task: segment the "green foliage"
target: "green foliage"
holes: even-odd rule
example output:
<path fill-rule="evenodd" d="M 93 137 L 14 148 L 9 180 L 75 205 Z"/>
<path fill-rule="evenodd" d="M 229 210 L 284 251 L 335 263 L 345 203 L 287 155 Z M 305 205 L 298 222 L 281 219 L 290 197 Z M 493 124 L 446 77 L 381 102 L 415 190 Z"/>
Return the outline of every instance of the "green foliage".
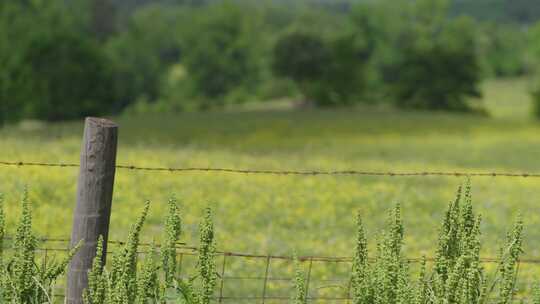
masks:
<path fill-rule="evenodd" d="M 137 100 L 143 98 L 153 101 L 157 99 L 162 85 L 162 80 L 170 65 L 178 60 L 180 52 L 180 39 L 179 30 L 188 13 L 182 10 L 173 9 L 163 6 L 156 5 L 147 7 L 136 12 L 130 17 L 125 30 L 111 37 L 104 45 L 105 51 L 110 60 L 115 72 L 115 89 L 119 101 L 118 110 L 122 109 Z"/>
<path fill-rule="evenodd" d="M 294 266 L 294 277 L 292 281 L 293 283 L 293 290 L 294 292 L 291 299 L 291 304 L 306 304 L 308 295 L 307 293 L 306 282 L 305 274 L 303 270 L 300 262 L 295 251 L 293 260 Z"/>
<path fill-rule="evenodd" d="M 79 244 L 70 250 L 65 258 L 59 261 L 52 260 L 43 260 L 40 266 L 36 260 L 35 253 L 37 247 L 37 241 L 32 231 L 32 217 L 30 204 L 27 191 L 25 190 L 22 202 L 22 213 L 16 231 L 13 242 L 13 255 L 5 257 L 0 249 L 0 301 L 3 303 L 18 304 L 29 303 L 53 303 L 53 288 L 58 277 L 63 274 L 66 269 L 69 262 L 80 246 Z M 0 202 L 0 245 L 3 245 L 4 229 L 3 206 Z"/>
<path fill-rule="evenodd" d="M 276 74 L 282 76 L 289 77 L 302 86 L 307 82 L 316 81 L 324 72 L 324 67 L 330 62 L 330 53 L 327 46 L 321 37 L 315 34 L 296 32 L 285 35 L 280 38 L 276 44 L 274 51 L 274 64 L 273 68 Z"/>
<path fill-rule="evenodd" d="M 529 31 L 529 50 L 532 60 L 535 72 L 539 72 L 540 62 L 540 22 L 537 22 Z M 532 105 L 532 112 L 533 116 L 540 119 L 540 87 L 538 84 L 538 79 L 535 80 L 534 88 L 531 93 Z"/>
<path fill-rule="evenodd" d="M 532 303 L 535 304 L 540 304 L 540 284 L 537 282 L 536 282 L 533 287 L 533 296 Z"/>
<path fill-rule="evenodd" d="M 91 7 L 92 17 L 91 28 L 94 35 L 98 40 L 103 41 L 110 37 L 116 30 L 116 13 L 115 8 L 111 0 L 91 0 Z"/>
<path fill-rule="evenodd" d="M 146 202 L 145 206 L 141 215 L 130 231 L 127 242 L 113 257 L 110 278 L 111 288 L 110 290 L 112 303 L 135 303 L 137 299 L 137 273 L 138 255 L 137 255 L 141 230 L 147 215 L 150 203 Z"/>
<path fill-rule="evenodd" d="M 401 253 L 403 238 L 403 227 L 401 221 L 401 213 L 399 205 L 392 212 L 386 228 L 377 244 L 376 256 L 373 262 L 368 263 L 365 235 L 361 220 L 357 221 L 357 243 L 354 256 L 352 277 L 353 303 L 357 304 L 364 303 L 404 303 L 418 304 L 439 303 L 474 304 L 486 303 L 491 298 L 495 298 L 498 304 L 512 303 L 515 292 L 519 258 L 522 251 L 522 235 L 523 225 L 521 218 L 517 220 L 512 230 L 508 233 L 505 244 L 501 249 L 499 266 L 491 280 L 480 263 L 480 217 L 474 216 L 469 181 L 464 192 L 459 188 L 455 201 L 449 205 L 439 235 L 439 239 L 432 273 L 428 276 L 425 257 L 422 261 L 418 280 L 411 280 L 407 263 Z"/>
<path fill-rule="evenodd" d="M 184 52 L 183 64 L 188 72 L 189 78 L 188 90 L 191 94 L 202 98 L 200 107 L 205 108 L 223 105 L 223 98 L 237 88 L 242 87 L 249 91 L 253 89 L 260 76 L 260 67 L 256 54 L 257 37 L 255 20 L 250 16 L 246 14 L 245 8 L 231 2 L 227 2 L 220 4 L 214 4 L 202 10 L 196 11 L 196 16 L 190 26 L 192 30 L 186 34 Z"/>
<path fill-rule="evenodd" d="M 103 271 L 103 266 L 102 268 L 103 260 L 103 237 L 100 235 L 97 244 L 96 255 L 93 261 L 92 266 L 88 273 L 88 288 L 84 290 L 83 295 L 83 299 L 84 303 L 105 303 L 106 298 L 107 294 L 106 293 L 108 286 L 107 278 Z"/>
<path fill-rule="evenodd" d="M 325 39 L 319 34 L 304 32 L 292 32 L 281 37 L 277 42 L 274 49 L 274 60 L 273 69 L 276 75 L 292 79 L 297 85 L 300 91 L 308 101 L 320 106 L 329 106 L 348 105 L 358 102 L 364 87 L 364 68 L 371 54 L 369 42 L 358 33 L 354 32 L 340 35 L 331 39 Z"/>
<path fill-rule="evenodd" d="M 473 24 L 469 19 L 461 18 L 450 20 L 446 19 L 444 1 L 418 1 L 412 12 L 414 18 L 422 21 L 408 26 L 399 39 L 402 49 L 402 57 L 389 69 L 396 75 L 394 80 L 395 102 L 399 107 L 438 110 L 461 111 L 470 111 L 474 109 L 467 98 L 481 96 L 478 87 L 480 81 L 481 71 L 477 55 L 476 38 Z"/>
<path fill-rule="evenodd" d="M 496 21 L 502 23 L 511 23 L 525 25 L 533 23 L 540 18 L 540 8 L 535 0 L 484 0 L 466 1 L 455 0 L 451 1 L 453 15 L 454 14 L 466 14 L 482 20 Z"/>
<path fill-rule="evenodd" d="M 200 276 L 200 288 L 198 300 L 198 304 L 210 304 L 216 284 L 217 277 L 216 276 L 216 267 L 214 257 L 216 251 L 214 239 L 214 229 L 211 210 L 209 208 L 205 210 L 203 221 L 200 226 L 200 239 L 199 250 L 198 269 Z"/>
<path fill-rule="evenodd" d="M 192 276 L 188 280 L 184 280 L 176 278 L 174 280 L 175 289 L 177 293 L 177 298 L 187 304 L 207 304 L 211 303 L 217 280 L 215 260 L 216 249 L 215 246 L 213 218 L 211 209 L 207 208 L 204 213 L 203 219 L 199 227 L 199 242 L 197 266 L 197 274 Z"/>
<path fill-rule="evenodd" d="M 0 23 L 7 26 L 1 26 L 0 35 L 0 60 L 4 67 L 0 76 L 0 85 L 2 89 L 0 96 L 0 122 L 17 120 L 23 117 L 47 120 L 64 120 L 89 115 L 108 113 L 112 108 L 114 100 L 114 90 L 111 84 L 112 76 L 108 62 L 99 48 L 90 37 L 81 34 L 83 27 L 71 9 L 58 1 L 32 1 L 31 4 L 23 5 L 14 3 L 8 4 L 0 11 Z"/>
<path fill-rule="evenodd" d="M 358 212 L 356 225 L 357 229 L 356 236 L 357 238 L 355 246 L 351 276 L 352 298 L 354 304 L 363 303 L 368 303 L 372 302 L 373 296 L 372 291 L 369 287 L 368 257 L 368 253 L 367 242 L 360 212 Z"/>
<path fill-rule="evenodd" d="M 510 19 L 527 24 L 534 20 L 536 8 L 527 0 L 495 0 L 496 7 L 479 11 L 477 4 L 460 4 L 455 1 L 430 0 L 328 1 L 324 0 L 286 1 L 210 1 L 174 0 L 148 1 L 86 0 L 66 2 L 62 0 L 36 1 L 3 1 L 0 10 L 0 124 L 31 118 L 50 120 L 68 120 L 87 115 L 117 114 L 127 109 L 131 112 L 171 112 L 205 110 L 247 102 L 255 102 L 302 95 L 305 101 L 318 106 L 342 106 L 368 101 L 381 103 L 393 98 L 400 107 L 461 111 L 470 111 L 472 107 L 466 98 L 478 96 L 477 86 L 481 74 L 498 77 L 524 74 L 530 70 L 526 29 L 497 22 Z M 469 14 L 493 23 L 462 22 L 461 14 Z"/>
<path fill-rule="evenodd" d="M 33 91 L 35 97 L 27 101 L 27 112 L 30 117 L 46 120 L 64 120 L 107 113 L 113 108 L 114 97 L 110 95 L 114 90 L 112 83 L 112 75 L 109 69 L 107 61 L 98 47 L 91 41 L 72 32 L 66 31 L 54 33 L 43 37 L 37 37 L 31 40 L 27 51 L 24 57 L 25 62 L 30 63 L 28 75 L 29 79 L 19 90 L 24 92 Z"/>
<path fill-rule="evenodd" d="M 104 272 L 102 262 L 103 240 L 101 237 L 99 241 L 98 251 L 94 260 L 92 268 L 89 272 L 89 286 L 84 292 L 84 301 L 88 304 L 103 304 L 101 303 L 113 304 L 146 303 L 147 298 L 151 299 L 158 295 L 158 287 L 155 275 L 157 269 L 154 256 L 154 249 L 152 249 L 142 270 L 138 270 L 138 250 L 141 231 L 149 209 L 150 203 L 146 202 L 145 206 L 141 215 L 130 231 L 127 242 L 114 254 L 110 272 Z"/>
<path fill-rule="evenodd" d="M 366 67 L 371 56 L 372 52 L 371 40 L 370 42 L 360 33 L 353 33 L 341 35 L 330 42 L 330 47 L 332 59 L 326 67 L 324 76 L 322 80 L 319 84 L 320 91 L 316 99 L 318 105 L 327 106 L 351 105 L 362 101 L 366 87 Z"/>
<path fill-rule="evenodd" d="M 180 237 L 182 232 L 181 221 L 176 199 L 173 196 L 168 202 L 168 213 L 165 222 L 165 234 L 166 232 L 165 243 L 161 246 L 162 256 L 162 266 L 165 278 L 165 282 L 168 287 L 172 286 L 174 281 L 177 268 L 177 263 L 176 244 Z"/>
<path fill-rule="evenodd" d="M 165 296 L 163 292 L 163 288 L 160 284 L 158 280 L 158 274 L 159 266 L 157 256 L 157 251 L 155 245 L 153 245 L 150 250 L 150 251 L 146 256 L 145 261 L 138 275 L 135 299 L 136 299 L 135 303 L 139 304 L 143 304 L 148 303 L 148 299 L 152 299 L 155 301 L 164 302 Z"/>
<path fill-rule="evenodd" d="M 168 203 L 168 213 L 165 220 L 165 237 L 159 256 L 155 244 L 146 255 L 143 265 L 139 266 L 138 248 L 141 230 L 148 213 L 149 203 L 147 202 L 143 211 L 136 224 L 132 227 L 126 244 L 115 253 L 111 265 L 111 270 L 107 271 L 102 264 L 103 238 L 99 240 L 96 256 L 88 276 L 89 284 L 83 295 L 84 303 L 89 304 L 121 304 L 166 303 L 168 297 L 174 297 L 186 304 L 210 304 L 216 284 L 214 230 L 211 211 L 207 209 L 200 227 L 200 237 L 199 256 L 197 266 L 197 274 L 188 280 L 178 279 L 176 261 L 176 246 L 181 233 L 181 220 L 175 198 L 171 198 Z"/>
<path fill-rule="evenodd" d="M 479 24 L 478 22 L 477 27 L 479 28 L 478 41 L 480 59 L 482 63 L 484 72 L 488 76 L 505 77 L 520 76 L 530 71 L 529 61 L 527 63 L 527 54 L 528 42 L 527 31 L 513 26 L 491 23 Z"/>
<path fill-rule="evenodd" d="M 538 119 L 540 119 L 540 88 L 536 88 L 531 94 L 533 107 L 532 105 L 533 112 L 533 115 Z"/>
<path fill-rule="evenodd" d="M 368 41 L 372 41 L 373 54 L 369 64 L 368 83 L 370 91 L 374 92 L 377 100 L 392 99 L 398 107 L 409 108 L 454 111 L 469 111 L 478 109 L 481 105 L 473 105 L 471 99 L 480 96 L 478 87 L 483 73 L 482 67 L 488 65 L 486 54 L 495 54 L 494 45 L 482 40 L 485 36 L 478 35 L 478 24 L 465 17 L 448 18 L 448 6 L 445 0 L 389 1 L 382 1 L 360 3 L 354 7 L 351 13 L 352 21 L 367 29 Z M 484 48 L 480 49 L 481 44 Z"/>

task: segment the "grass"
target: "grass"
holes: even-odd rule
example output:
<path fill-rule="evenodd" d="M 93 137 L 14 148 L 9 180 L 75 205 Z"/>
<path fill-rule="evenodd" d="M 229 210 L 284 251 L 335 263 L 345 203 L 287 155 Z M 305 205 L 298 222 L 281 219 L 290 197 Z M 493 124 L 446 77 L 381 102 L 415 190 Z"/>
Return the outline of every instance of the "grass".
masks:
<path fill-rule="evenodd" d="M 113 118 L 121 125 L 118 164 L 182 167 L 186 166 L 267 169 L 358 169 L 387 171 L 432 170 L 540 172 L 540 125 L 527 115 L 528 104 L 525 80 L 489 81 L 484 87 L 486 103 L 493 116 L 489 117 L 427 112 L 405 112 L 388 109 L 359 108 L 334 110 L 233 112 L 119 117 Z M 153 201 L 144 234 L 149 240 L 160 233 L 161 218 L 166 213 L 168 196 L 176 194 L 182 207 L 186 225 L 185 242 L 196 244 L 197 220 L 208 205 L 215 211 L 218 249 L 265 254 L 290 254 L 295 248 L 299 254 L 351 256 L 354 235 L 354 213 L 358 208 L 362 212 L 368 236 L 384 227 L 386 211 L 399 201 L 404 209 L 405 256 L 433 256 L 437 230 L 445 209 L 463 179 L 443 177 L 315 177 L 269 176 L 195 173 L 183 174 L 138 172 L 119 169 L 117 173 L 111 224 L 111 239 L 124 239 L 147 198 Z M 493 252 L 503 242 L 505 231 L 520 210 L 525 214 L 525 257 L 540 257 L 540 206 L 539 202 L 540 178 L 473 178 L 473 199 L 476 211 L 484 216 L 482 225 L 484 249 Z M 39 235 L 65 237 L 70 235 L 76 185 L 77 168 L 0 167 L 0 192 L 6 193 L 6 214 L 18 213 L 20 197 L 26 184 L 30 186 L 30 199 L 34 204 L 35 226 Z M 78 162 L 82 127 L 80 122 L 45 125 L 31 124 L 0 130 L 0 159 L 14 161 Z M 8 227 L 14 227 L 14 217 L 8 216 Z"/>

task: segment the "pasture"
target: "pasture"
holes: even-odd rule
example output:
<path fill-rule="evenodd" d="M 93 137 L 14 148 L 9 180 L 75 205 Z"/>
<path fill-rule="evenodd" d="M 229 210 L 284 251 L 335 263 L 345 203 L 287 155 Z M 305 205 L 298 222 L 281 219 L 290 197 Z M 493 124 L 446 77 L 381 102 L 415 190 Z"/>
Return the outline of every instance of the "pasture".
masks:
<path fill-rule="evenodd" d="M 527 116 L 529 104 L 526 80 L 519 79 L 487 82 L 484 86 L 484 100 L 493 117 L 427 112 L 407 112 L 384 108 L 364 108 L 329 110 L 289 110 L 239 111 L 115 117 L 120 126 L 118 164 L 173 167 L 213 167 L 263 169 L 408 171 L 475 171 L 540 172 L 540 124 Z M 387 212 L 396 202 L 402 204 L 405 229 L 405 250 L 407 256 L 432 255 L 443 213 L 463 178 L 447 177 L 284 176 L 213 173 L 158 173 L 121 169 L 117 171 L 111 222 L 111 239 L 123 239 L 148 198 L 153 203 L 143 234 L 146 242 L 161 235 L 161 220 L 166 208 L 166 200 L 174 193 L 182 206 L 186 244 L 196 244 L 197 223 L 204 208 L 210 206 L 215 212 L 218 249 L 261 254 L 289 254 L 295 249 L 302 255 L 350 256 L 353 248 L 355 210 L 361 210 L 371 240 L 384 224 Z M 5 192 L 9 227 L 13 227 L 23 189 L 28 184 L 35 217 L 35 227 L 39 236 L 69 237 L 75 197 L 77 168 L 21 167 L 0 167 L 0 192 Z M 493 256 L 516 215 L 521 211 L 525 222 L 525 257 L 540 257 L 540 179 L 528 178 L 481 177 L 472 179 L 475 210 L 483 215 L 484 251 Z M 0 130 L 0 161 L 78 162 L 82 128 L 81 121 L 46 125 L 30 122 Z"/>

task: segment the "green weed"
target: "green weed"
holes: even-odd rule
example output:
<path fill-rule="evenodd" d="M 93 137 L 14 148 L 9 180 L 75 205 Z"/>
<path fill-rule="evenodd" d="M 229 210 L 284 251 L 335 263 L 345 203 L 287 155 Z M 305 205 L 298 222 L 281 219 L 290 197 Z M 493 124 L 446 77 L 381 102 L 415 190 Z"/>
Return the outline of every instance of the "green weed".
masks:
<path fill-rule="evenodd" d="M 78 249 L 80 244 L 71 249 L 65 258 L 59 261 L 43 259 L 42 264 L 36 261 L 35 253 L 37 248 L 37 240 L 32 230 L 32 214 L 27 192 L 25 189 L 22 201 L 22 211 L 13 240 L 12 248 L 13 254 L 6 257 L 3 248 L 3 243 L 5 235 L 3 204 L 2 198 L 0 196 L 0 303 L 21 304 L 32 304 L 53 303 L 54 294 L 53 289 L 58 278 L 64 273 L 69 262 Z"/>
<path fill-rule="evenodd" d="M 357 236 L 352 275 L 353 303 L 358 304 L 376 303 L 381 304 L 434 304 L 438 303 L 459 304 L 475 304 L 492 303 L 503 304 L 512 303 L 516 290 L 516 281 L 519 268 L 518 264 L 522 248 L 522 240 L 523 222 L 519 217 L 512 229 L 507 235 L 506 242 L 500 250 L 498 267 L 494 274 L 488 276 L 480 259 L 481 242 L 480 237 L 480 226 L 481 218 L 473 213 L 470 185 L 468 182 L 463 192 L 460 186 L 455 200 L 449 205 L 440 230 L 436 254 L 431 273 L 427 272 L 426 259 L 422 259 L 419 279 L 411 279 L 408 262 L 402 254 L 403 234 L 400 205 L 396 206 L 392 211 L 385 230 L 378 241 L 374 261 L 369 262 L 367 258 L 367 244 L 361 218 L 357 222 Z"/>

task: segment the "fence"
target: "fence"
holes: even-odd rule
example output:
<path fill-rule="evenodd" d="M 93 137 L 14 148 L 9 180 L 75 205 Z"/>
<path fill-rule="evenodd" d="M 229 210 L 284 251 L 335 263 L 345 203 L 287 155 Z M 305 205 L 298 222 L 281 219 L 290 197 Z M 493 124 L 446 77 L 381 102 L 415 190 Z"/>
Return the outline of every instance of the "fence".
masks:
<path fill-rule="evenodd" d="M 282 171 L 218 168 L 186 167 L 182 168 L 148 167 L 116 164 L 117 127 L 113 122 L 103 119 L 87 118 L 84 133 L 80 164 L 68 163 L 49 163 L 0 161 L 1 166 L 80 167 L 76 207 L 71 238 L 43 238 L 39 249 L 44 259 L 48 259 L 51 252 L 64 252 L 84 238 L 84 245 L 77 253 L 71 263 L 67 278 L 66 294 L 56 294 L 66 298 L 66 303 L 82 303 L 81 295 L 83 290 L 87 285 L 87 271 L 91 266 L 96 250 L 96 243 L 99 235 L 103 235 L 107 244 L 113 247 L 122 243 L 107 240 L 115 169 L 178 173 L 200 172 L 205 173 L 293 175 L 310 176 L 333 175 L 386 176 L 392 177 L 403 176 L 499 177 L 532 178 L 540 178 L 540 173 L 517 172 L 448 172 L 436 171 L 406 172 L 347 170 L 325 171 L 309 171 L 287 170 Z M 224 302 L 279 303 L 289 300 L 292 263 L 292 258 L 287 256 L 262 255 L 228 252 L 218 252 L 221 260 L 218 266 L 220 270 L 218 288 L 215 299 L 219 304 Z M 350 280 L 351 258 L 306 256 L 298 258 L 307 266 L 307 284 L 308 300 L 312 303 L 320 302 L 331 303 L 349 303 L 351 299 Z M 194 263 L 197 249 L 184 244 L 177 247 L 181 270 L 187 265 Z M 522 259 L 520 263 L 540 265 L 540 259 Z M 490 258 L 483 258 L 482 263 L 496 263 L 498 259 Z M 408 262 L 417 263 L 421 258 L 410 258 Z M 258 265 L 250 269 L 249 264 Z M 47 247 L 54 242 L 55 247 Z"/>
<path fill-rule="evenodd" d="M 293 260 L 292 256 L 250 254 L 244 253 L 219 251 L 215 254 L 218 273 L 218 282 L 214 297 L 214 301 L 218 303 L 236 303 L 281 304 L 289 302 L 292 292 Z M 340 304 L 352 302 L 350 284 L 352 257 L 299 256 L 299 260 L 303 265 L 306 275 L 307 300 L 311 303 Z M 67 253 L 70 241 L 68 238 L 39 238 L 38 253 L 46 260 Z M 176 248 L 178 261 L 179 276 L 186 279 L 190 277 L 189 269 L 193 269 L 195 265 L 197 256 L 197 248 L 183 244 L 178 244 Z M 532 265 L 540 271 L 540 259 L 521 259 L 520 264 Z M 141 243 L 139 252 L 140 256 L 146 254 L 152 244 L 146 243 Z M 495 258 L 481 258 L 482 263 L 495 264 L 500 261 Z M 113 248 L 109 253 L 113 252 L 116 247 L 125 243 L 118 241 L 109 241 L 109 246 Z M 413 266 L 420 262 L 422 258 L 409 258 L 408 262 Z M 66 294 L 60 289 L 53 295 L 58 298 L 64 298 Z M 522 295 L 513 298 L 517 303 L 528 299 Z M 520 289 L 527 289 L 530 282 L 521 282 Z M 425 258 L 428 263 L 433 262 L 433 258 Z"/>

